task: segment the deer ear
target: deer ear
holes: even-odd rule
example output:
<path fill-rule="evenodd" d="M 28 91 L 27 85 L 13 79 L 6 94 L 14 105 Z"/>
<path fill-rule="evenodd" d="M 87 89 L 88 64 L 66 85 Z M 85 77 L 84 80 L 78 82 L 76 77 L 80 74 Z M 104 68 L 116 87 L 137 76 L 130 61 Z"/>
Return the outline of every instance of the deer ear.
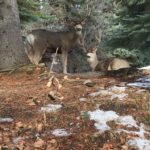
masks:
<path fill-rule="evenodd" d="M 95 47 L 91 50 L 94 52 L 98 51 L 97 50 L 97 48 Z"/>

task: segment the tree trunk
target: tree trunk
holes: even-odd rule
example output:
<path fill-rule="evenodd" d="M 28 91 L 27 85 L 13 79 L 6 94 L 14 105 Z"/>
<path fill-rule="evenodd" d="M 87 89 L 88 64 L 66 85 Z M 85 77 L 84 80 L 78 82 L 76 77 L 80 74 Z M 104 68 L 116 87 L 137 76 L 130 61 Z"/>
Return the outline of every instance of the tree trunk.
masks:
<path fill-rule="evenodd" d="M 28 58 L 23 49 L 23 45 L 20 30 L 20 22 L 19 17 L 17 4 L 16 0 L 0 0 L 0 70 L 10 70 L 18 66 L 25 64 L 29 62 Z"/>

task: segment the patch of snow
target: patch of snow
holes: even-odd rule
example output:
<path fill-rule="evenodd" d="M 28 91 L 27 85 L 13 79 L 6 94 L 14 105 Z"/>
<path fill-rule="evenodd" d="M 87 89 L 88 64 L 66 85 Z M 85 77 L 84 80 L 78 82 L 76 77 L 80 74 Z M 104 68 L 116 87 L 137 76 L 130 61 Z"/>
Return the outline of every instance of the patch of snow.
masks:
<path fill-rule="evenodd" d="M 59 105 L 49 104 L 43 107 L 41 107 L 41 111 L 44 112 L 54 112 L 61 108 L 62 106 L 63 105 Z"/>
<path fill-rule="evenodd" d="M 136 139 L 132 139 L 128 141 L 128 145 L 132 148 L 134 148 L 140 150 L 150 150 L 150 140 L 143 139 L 139 138 L 134 138 Z"/>
<path fill-rule="evenodd" d="M 125 91 L 127 87 L 121 87 L 117 86 L 113 86 L 109 88 L 108 89 L 108 90 L 114 93 L 121 93 Z"/>
<path fill-rule="evenodd" d="M 133 138 L 128 141 L 127 140 L 127 144 L 129 145 L 129 147 L 140 150 L 149 150 L 150 148 L 150 140 L 145 139 L 144 135 L 145 133 L 149 134 L 149 132 L 146 132 L 144 128 L 145 128 L 143 124 L 142 123 L 139 127 L 139 131 L 130 131 L 122 129 L 117 130 L 117 132 L 124 132 L 128 134 L 132 134 L 140 136 L 138 137 Z"/>
<path fill-rule="evenodd" d="M 119 124 L 129 127 L 138 127 L 137 123 L 136 122 L 132 116 L 122 116 L 118 117 L 115 121 L 118 125 Z"/>
<path fill-rule="evenodd" d="M 112 95 L 114 93 L 107 91 L 109 90 L 100 90 L 96 92 L 94 92 L 89 94 L 89 96 L 94 97 L 101 95 L 103 96 Z"/>
<path fill-rule="evenodd" d="M 92 112 L 90 111 L 87 113 L 90 115 L 90 119 L 93 120 L 95 120 L 96 121 L 95 126 L 96 128 L 102 132 L 110 129 L 111 128 L 107 125 L 107 121 L 109 121 L 117 119 L 119 116 L 115 113 L 117 112 L 111 111 L 104 111 L 100 110 L 96 109 L 98 110 Z"/>
<path fill-rule="evenodd" d="M 126 85 L 130 86 L 141 87 L 146 88 L 150 88 L 150 83 L 146 83 L 136 82 L 134 83 L 129 83 Z"/>
<path fill-rule="evenodd" d="M 97 109 L 98 110 L 91 112 L 90 110 L 88 113 L 90 117 L 90 119 L 95 121 L 95 127 L 101 132 L 103 132 L 107 130 L 110 130 L 110 128 L 107 124 L 108 121 L 112 121 L 113 120 L 118 124 L 120 124 L 129 127 L 135 127 L 139 129 L 139 131 L 130 131 L 122 129 L 118 129 L 117 132 L 126 132 L 128 134 L 133 134 L 138 136 L 139 137 L 134 137 L 131 139 L 127 141 L 127 145 L 128 144 L 130 148 L 132 148 L 140 150 L 150 150 L 150 140 L 145 139 L 144 134 L 147 133 L 144 128 L 145 128 L 143 124 L 140 124 L 140 126 L 137 125 L 137 123 L 132 116 L 120 116 L 115 113 L 117 112 L 111 111 L 104 111 Z"/>
<path fill-rule="evenodd" d="M 11 118 L 0 118 L 0 123 L 8 122 L 12 122 L 15 121 Z"/>
<path fill-rule="evenodd" d="M 69 133 L 64 129 L 56 129 L 52 131 L 52 134 L 58 137 L 69 136 L 71 134 Z"/>
<path fill-rule="evenodd" d="M 144 78 L 140 78 L 135 81 L 147 82 L 150 82 L 150 77 L 142 77 Z"/>
<path fill-rule="evenodd" d="M 146 138 L 144 136 L 145 133 L 148 134 L 150 133 L 146 131 L 145 130 L 143 125 L 140 125 L 139 130 L 140 131 L 130 131 L 122 129 L 118 129 L 117 131 L 118 133 L 123 132 L 127 133 L 128 134 L 132 134 L 137 135 L 142 139 Z"/>
<path fill-rule="evenodd" d="M 116 99 L 116 98 L 120 100 L 125 100 L 123 99 L 127 98 L 128 94 L 123 93 L 121 94 L 115 94 L 111 96 L 111 100 Z"/>
<path fill-rule="evenodd" d="M 89 96 L 93 97 L 100 96 L 98 95 L 103 96 L 111 96 L 111 100 L 116 99 L 114 98 L 119 98 L 117 99 L 122 100 L 126 98 L 128 94 L 123 93 L 123 91 L 124 93 L 127 87 L 111 86 L 113 87 L 111 87 L 106 90 L 102 89 L 96 92 L 90 93 Z"/>

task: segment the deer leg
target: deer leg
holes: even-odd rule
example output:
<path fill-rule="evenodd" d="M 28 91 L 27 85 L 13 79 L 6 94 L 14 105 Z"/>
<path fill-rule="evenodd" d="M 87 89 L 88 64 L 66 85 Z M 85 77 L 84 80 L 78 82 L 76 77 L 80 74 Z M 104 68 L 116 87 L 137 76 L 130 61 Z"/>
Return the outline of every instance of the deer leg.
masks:
<path fill-rule="evenodd" d="M 68 51 L 64 50 L 62 50 L 62 54 L 63 66 L 63 73 L 66 74 L 67 74 L 67 63 L 68 55 Z"/>

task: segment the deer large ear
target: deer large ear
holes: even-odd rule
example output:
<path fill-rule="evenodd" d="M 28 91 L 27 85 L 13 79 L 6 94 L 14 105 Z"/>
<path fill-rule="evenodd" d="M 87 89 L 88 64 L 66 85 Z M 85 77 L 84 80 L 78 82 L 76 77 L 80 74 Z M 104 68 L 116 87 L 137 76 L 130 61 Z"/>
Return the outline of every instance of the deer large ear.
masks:
<path fill-rule="evenodd" d="M 94 48 L 91 48 L 91 53 L 96 53 L 97 52 L 97 48 L 96 47 L 92 47 Z"/>

